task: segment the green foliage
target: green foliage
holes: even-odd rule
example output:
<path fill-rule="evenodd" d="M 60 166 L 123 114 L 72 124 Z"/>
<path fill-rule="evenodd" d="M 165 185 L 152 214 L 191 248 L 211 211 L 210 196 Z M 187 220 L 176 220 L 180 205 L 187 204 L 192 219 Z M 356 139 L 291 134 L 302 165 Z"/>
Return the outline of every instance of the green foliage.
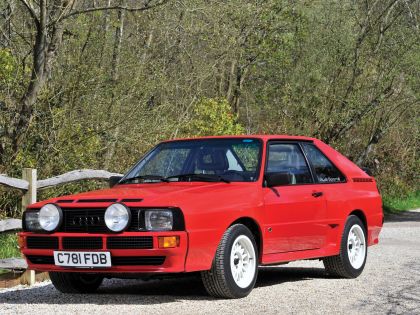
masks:
<path fill-rule="evenodd" d="M 401 197 L 394 197 L 385 195 L 383 199 L 383 207 L 385 212 L 389 213 L 393 213 L 408 210 L 415 209 L 419 209 L 420 207 L 420 191 L 415 191 L 407 196 Z"/>
<path fill-rule="evenodd" d="M 2 233 L 4 234 L 0 234 L 0 259 L 7 258 L 19 257 L 21 256 L 17 242 L 17 235 L 13 233 L 6 233 L 8 234 Z"/>
<path fill-rule="evenodd" d="M 162 140 L 187 136 L 270 133 L 316 136 L 327 142 L 355 161 L 374 169 L 382 193 L 391 198 L 408 196 L 419 189 L 419 156 L 420 36 L 416 27 L 420 13 L 415 1 L 372 0 L 314 1 L 269 0 L 263 1 L 238 0 L 222 1 L 187 0 L 180 2 L 172 1 L 153 10 L 126 14 L 122 23 L 116 10 L 79 14 L 67 19 L 58 19 L 64 36 L 48 54 L 54 57 L 45 69 L 52 67 L 45 81 L 36 93 L 35 102 L 30 108 L 24 108 L 24 100 L 31 86 L 34 46 L 37 30 L 25 6 L 15 5 L 11 16 L 0 15 L 0 172 L 19 178 L 23 167 L 36 167 L 40 179 L 82 168 L 99 168 L 123 173 L 155 144 Z M 19 216 L 20 194 L 0 188 L 0 208 L 12 216 Z M 63 186 L 40 193 L 39 199 L 100 187 L 96 182 Z M 47 42 L 52 41 L 56 11 L 61 5 L 47 4 Z M 15 130 L 18 118 L 29 116 L 25 123 Z M 83 3 L 78 1 L 72 10 L 82 9 Z M 121 42 L 116 34 L 123 23 Z M 40 12 L 39 3 L 33 2 L 36 14 Z M 16 150 L 11 148 L 17 140 Z"/>
<path fill-rule="evenodd" d="M 14 77 L 14 73 L 16 70 L 16 61 L 9 49 L 0 49 L 0 83 L 3 84 L 7 84 L 11 81 L 12 81 Z"/>
<path fill-rule="evenodd" d="M 238 117 L 232 111 L 230 104 L 224 99 L 214 99 L 204 98 L 197 102 L 194 106 L 190 123 L 187 124 L 185 131 L 189 136 L 228 135 L 234 135 L 243 134 L 245 131 L 242 125 L 238 121 Z"/>

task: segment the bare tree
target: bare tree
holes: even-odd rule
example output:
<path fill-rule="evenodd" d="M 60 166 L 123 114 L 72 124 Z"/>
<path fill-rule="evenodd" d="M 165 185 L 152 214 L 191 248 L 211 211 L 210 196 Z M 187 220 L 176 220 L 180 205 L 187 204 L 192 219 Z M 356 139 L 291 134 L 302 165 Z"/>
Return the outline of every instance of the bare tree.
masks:
<path fill-rule="evenodd" d="M 76 0 L 41 0 L 37 2 L 25 0 L 20 0 L 21 5 L 23 5 L 29 15 L 34 28 L 35 38 L 31 52 L 32 56 L 32 64 L 31 77 L 23 95 L 17 102 L 15 112 L 9 125 L 4 132 L 6 138 L 10 143 L 12 152 L 16 152 L 33 118 L 33 110 L 39 94 L 45 85 L 51 73 L 54 61 L 59 50 L 62 45 L 63 33 L 68 20 L 79 15 L 102 11 L 118 10 L 119 14 L 125 11 L 132 12 L 140 12 L 152 9 L 163 5 L 170 0 L 145 0 L 140 2 L 139 6 L 133 7 L 121 4 L 113 5 L 109 1 L 106 6 L 101 6 L 85 7 Z M 0 145 L 0 161 L 3 156 L 2 148 Z M 10 1 L 10 8 L 14 2 Z"/>

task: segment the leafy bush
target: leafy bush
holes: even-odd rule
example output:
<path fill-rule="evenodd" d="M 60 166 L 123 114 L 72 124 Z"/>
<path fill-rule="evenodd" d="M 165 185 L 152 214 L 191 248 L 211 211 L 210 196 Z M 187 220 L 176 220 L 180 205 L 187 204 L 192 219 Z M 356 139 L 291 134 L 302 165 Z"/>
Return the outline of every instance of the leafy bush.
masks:
<path fill-rule="evenodd" d="M 229 102 L 225 99 L 218 99 L 204 98 L 197 102 L 192 111 L 192 116 L 189 124 L 185 128 L 184 132 L 189 136 L 230 135 L 234 135 L 243 134 L 245 131 L 244 127 L 238 122 L 238 116 L 233 113 Z"/>

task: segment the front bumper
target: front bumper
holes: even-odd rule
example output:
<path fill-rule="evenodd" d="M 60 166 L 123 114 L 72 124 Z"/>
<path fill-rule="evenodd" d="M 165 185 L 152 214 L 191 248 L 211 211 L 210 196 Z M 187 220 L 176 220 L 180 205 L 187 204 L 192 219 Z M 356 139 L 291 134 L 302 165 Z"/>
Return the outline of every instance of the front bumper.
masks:
<path fill-rule="evenodd" d="M 188 245 L 188 236 L 186 232 L 172 231 L 166 232 L 126 232 L 115 234 L 62 233 L 44 234 L 25 232 L 19 233 L 19 237 L 23 237 L 23 246 L 21 250 L 27 261 L 29 269 L 41 271 L 79 272 L 111 273 L 177 273 L 185 271 L 185 263 Z M 109 252 L 111 255 L 112 267 L 108 268 L 79 268 L 55 266 L 53 258 L 53 254 L 55 250 L 66 251 L 86 251 Z M 152 237 L 152 243 L 151 248 L 129 248 L 121 249 L 109 248 L 107 238 L 111 238 L 136 237 Z M 72 238 L 81 238 L 89 243 L 89 239 L 102 240 L 95 249 L 87 249 L 85 245 L 81 245 L 80 249 L 73 245 L 71 249 L 65 248 L 63 241 L 66 237 L 66 241 Z M 158 236 L 179 236 L 179 247 L 159 249 L 158 242 Z M 55 237 L 59 239 L 57 244 L 48 248 L 38 248 L 45 247 L 45 241 L 40 245 L 32 244 L 28 247 L 28 237 L 43 237 L 50 238 Z"/>

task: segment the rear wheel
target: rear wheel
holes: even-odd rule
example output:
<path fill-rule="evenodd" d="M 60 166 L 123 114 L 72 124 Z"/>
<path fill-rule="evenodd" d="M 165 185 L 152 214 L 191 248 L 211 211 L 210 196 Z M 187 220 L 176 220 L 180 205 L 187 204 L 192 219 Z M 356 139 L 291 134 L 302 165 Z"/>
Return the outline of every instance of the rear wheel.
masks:
<path fill-rule="evenodd" d="M 102 283 L 103 277 L 99 275 L 95 274 L 69 273 L 59 272 L 49 272 L 49 276 L 53 284 L 56 289 L 63 293 L 92 293 L 96 291 Z"/>
<path fill-rule="evenodd" d="M 247 227 L 241 224 L 235 224 L 228 229 L 224 234 L 218 247 L 216 253 L 211 270 L 202 272 L 202 281 L 208 293 L 214 297 L 227 298 L 239 298 L 247 296 L 252 290 L 256 282 L 258 266 L 258 257 L 256 244 L 252 233 Z"/>
<path fill-rule="evenodd" d="M 357 216 L 352 215 L 348 217 L 341 240 L 340 252 L 338 256 L 327 257 L 323 260 L 326 272 L 331 275 L 346 278 L 356 278 L 361 274 L 365 266 L 367 254 L 366 229 L 363 223 Z"/>

